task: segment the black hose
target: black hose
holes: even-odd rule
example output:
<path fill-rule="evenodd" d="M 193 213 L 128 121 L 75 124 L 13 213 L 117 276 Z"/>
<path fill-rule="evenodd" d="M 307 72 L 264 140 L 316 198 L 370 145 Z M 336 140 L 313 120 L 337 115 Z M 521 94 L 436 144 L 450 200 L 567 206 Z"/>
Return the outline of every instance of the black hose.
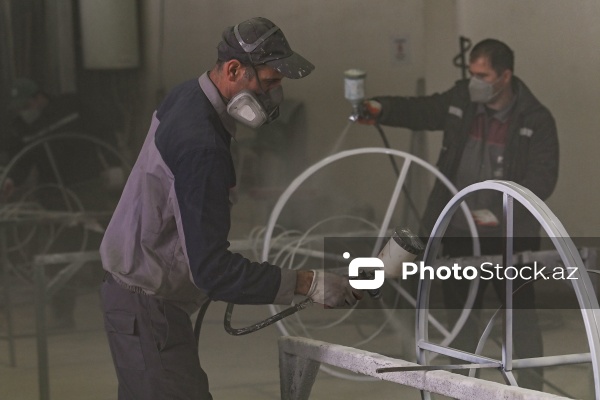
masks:
<path fill-rule="evenodd" d="M 196 318 L 196 320 L 194 326 L 194 334 L 196 341 L 196 343 L 199 343 L 199 339 L 202 322 L 208 307 L 210 303 L 210 300 L 207 300 L 201 307 Z"/>
<path fill-rule="evenodd" d="M 312 299 L 308 298 L 299 303 L 253 325 L 247 327 L 235 329 L 231 325 L 231 321 L 234 304 L 232 303 L 228 303 L 224 319 L 224 327 L 227 332 L 232 335 L 237 336 L 243 335 L 255 332 L 268 326 L 305 308 L 313 303 Z"/>

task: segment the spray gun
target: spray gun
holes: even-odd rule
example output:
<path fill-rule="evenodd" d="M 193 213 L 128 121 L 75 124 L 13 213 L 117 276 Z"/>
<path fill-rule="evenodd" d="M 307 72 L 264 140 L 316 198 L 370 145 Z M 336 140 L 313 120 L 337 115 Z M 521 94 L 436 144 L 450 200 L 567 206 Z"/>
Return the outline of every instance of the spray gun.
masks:
<path fill-rule="evenodd" d="M 409 229 L 397 227 L 389 241 L 381 250 L 378 257 L 384 264 L 384 268 L 385 278 L 394 279 L 401 276 L 404 262 L 411 262 L 424 251 L 425 247 L 420 238 L 412 233 Z M 244 328 L 232 328 L 231 321 L 234 304 L 228 304 L 225 314 L 224 321 L 225 330 L 230 334 L 236 336 L 248 334 L 260 330 L 313 304 L 312 299 L 307 299 L 278 313 L 262 321 Z M 372 298 L 379 298 L 381 295 L 380 289 L 366 290 Z M 364 274 L 364 270 L 359 273 L 359 278 L 364 279 L 373 279 L 374 272 Z M 196 325 L 200 326 L 197 319 Z M 199 328 L 198 330 L 197 339 L 199 336 Z"/>
<path fill-rule="evenodd" d="M 363 107 L 363 103 L 365 98 L 365 89 L 364 91 L 365 84 L 366 72 L 359 69 L 349 69 L 344 72 L 344 88 L 345 98 L 351 103 L 353 110 L 349 118 L 351 122 L 356 122 L 365 112 Z"/>
<path fill-rule="evenodd" d="M 384 279 L 394 279 L 401 276 L 403 269 L 403 263 L 407 262 L 411 262 L 425 250 L 425 246 L 419 237 L 412 233 L 408 228 L 396 227 L 392 236 L 377 256 L 384 264 Z M 359 279 L 374 279 L 374 270 L 369 269 L 367 273 L 364 269 L 359 273 Z M 365 290 L 374 299 L 381 297 L 381 289 L 377 289 Z"/>

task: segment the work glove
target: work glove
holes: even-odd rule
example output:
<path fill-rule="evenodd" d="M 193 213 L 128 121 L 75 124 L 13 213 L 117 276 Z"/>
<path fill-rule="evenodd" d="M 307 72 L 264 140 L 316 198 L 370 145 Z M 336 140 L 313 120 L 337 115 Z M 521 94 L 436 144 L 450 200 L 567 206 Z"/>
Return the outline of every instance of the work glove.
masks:
<path fill-rule="evenodd" d="M 336 274 L 319 270 L 313 270 L 313 278 L 310 289 L 307 293 L 307 297 L 311 298 L 315 302 L 323 305 L 327 308 L 335 308 L 347 306 L 352 306 L 356 304 L 358 300 L 362 298 L 362 293 L 351 287 L 349 283 L 348 277 L 344 277 Z"/>
<path fill-rule="evenodd" d="M 357 122 L 362 124 L 369 125 L 374 125 L 377 121 L 382 110 L 382 104 L 376 100 L 365 100 L 362 104 L 360 113 Z"/>

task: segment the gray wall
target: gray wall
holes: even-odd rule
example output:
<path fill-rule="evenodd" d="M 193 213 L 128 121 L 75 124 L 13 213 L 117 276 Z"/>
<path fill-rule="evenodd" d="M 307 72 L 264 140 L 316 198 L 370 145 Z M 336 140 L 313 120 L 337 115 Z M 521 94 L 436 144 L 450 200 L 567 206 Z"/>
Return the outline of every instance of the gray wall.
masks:
<path fill-rule="evenodd" d="M 230 0 L 148 0 L 143 2 L 146 99 L 147 118 L 164 91 L 181 81 L 198 75 L 212 66 L 216 58 L 215 48 L 224 27 L 254 16 L 265 16 L 281 26 L 292 46 L 317 66 L 315 72 L 303 80 L 283 82 L 286 96 L 305 102 L 307 121 L 307 166 L 329 154 L 346 125 L 350 107 L 343 96 L 343 71 L 349 68 L 361 68 L 368 72 L 366 95 L 396 94 L 415 95 L 418 78 L 425 78 L 425 91 L 429 93 L 446 89 L 460 76 L 460 71 L 452 65 L 452 59 L 458 52 L 458 35 L 469 37 L 475 42 L 486 37 L 495 37 L 505 41 L 514 49 L 516 56 L 516 73 L 553 112 L 557 121 L 561 143 L 561 165 L 559 185 L 548 203 L 572 236 L 595 236 L 600 229 L 600 215 L 594 211 L 600 197 L 596 183 L 596 133 L 600 117 L 597 111 L 600 81 L 596 77 L 600 62 L 596 38 L 600 36 L 600 2 L 593 0 L 566 1 L 560 0 L 508 0 L 500 1 L 462 0 L 381 0 L 373 1 L 341 0 L 258 0 L 252 1 Z M 355 170 L 345 171 L 352 179 L 335 179 L 342 195 L 351 190 L 358 202 L 367 201 L 379 208 L 383 204 L 370 190 L 374 181 L 385 185 L 392 175 L 385 173 L 380 177 L 358 165 Z M 342 149 L 366 146 L 381 146 L 381 141 L 372 127 L 352 126 L 342 145 Z M 406 130 L 386 128 L 392 147 L 402 150 L 409 150 L 411 134 Z M 436 160 L 440 136 L 438 132 L 427 132 L 427 152 L 420 154 L 431 162 Z M 396 39 L 407 40 L 406 59 L 395 59 Z M 160 43 L 162 14 L 164 43 Z"/>

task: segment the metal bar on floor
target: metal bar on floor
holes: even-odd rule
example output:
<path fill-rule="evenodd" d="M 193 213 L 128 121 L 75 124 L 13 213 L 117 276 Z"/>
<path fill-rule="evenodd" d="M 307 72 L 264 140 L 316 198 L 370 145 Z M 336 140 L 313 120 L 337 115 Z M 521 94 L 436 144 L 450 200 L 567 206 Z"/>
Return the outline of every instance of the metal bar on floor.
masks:
<path fill-rule="evenodd" d="M 14 338 L 11 297 L 10 294 L 10 283 L 9 264 L 7 252 L 7 242 L 5 226 L 0 226 L 0 261 L 2 269 L 2 285 L 4 309 L 6 324 L 7 338 L 9 354 L 9 365 L 12 367 L 16 367 L 16 355 Z"/>
<path fill-rule="evenodd" d="M 97 251 L 85 251 L 87 252 L 65 253 L 35 256 L 33 265 L 35 277 L 36 294 L 35 299 L 36 331 L 37 347 L 39 400 L 50 400 L 49 363 L 46 318 L 45 307 L 50 294 L 57 291 L 68 282 L 68 280 L 87 262 L 101 259 Z M 45 266 L 59 263 L 70 263 L 48 284 L 46 285 Z"/>

